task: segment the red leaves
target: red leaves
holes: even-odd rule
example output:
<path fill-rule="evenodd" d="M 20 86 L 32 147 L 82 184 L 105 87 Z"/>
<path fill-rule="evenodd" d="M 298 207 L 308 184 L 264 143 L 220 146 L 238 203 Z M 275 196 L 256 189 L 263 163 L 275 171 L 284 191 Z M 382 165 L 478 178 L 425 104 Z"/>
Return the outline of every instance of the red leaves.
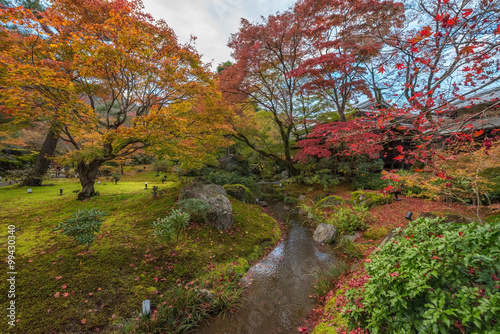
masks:
<path fill-rule="evenodd" d="M 432 28 L 429 26 L 427 26 L 423 28 L 424 29 L 419 32 L 421 33 L 419 33 L 422 38 L 426 38 L 431 36 L 432 34 Z"/>
<path fill-rule="evenodd" d="M 473 9 L 464 9 L 462 15 L 464 17 L 466 17 L 470 15 L 473 11 Z"/>
<path fill-rule="evenodd" d="M 378 69 L 378 73 L 381 73 L 382 74 L 386 71 L 384 67 L 383 66 L 382 64 Z"/>
<path fill-rule="evenodd" d="M 400 63 L 398 64 L 396 64 L 396 69 L 400 70 L 406 68 L 406 66 L 404 64 Z"/>
<path fill-rule="evenodd" d="M 302 333 L 302 332 L 306 332 L 307 330 L 307 328 L 305 327 L 298 327 L 297 330 Z"/>
<path fill-rule="evenodd" d="M 500 34 L 500 25 L 498 25 L 496 29 L 493 31 L 494 35 L 496 35 Z"/>
<path fill-rule="evenodd" d="M 394 160 L 399 161 L 404 159 L 405 158 L 404 155 L 399 155 L 395 157 L 394 156 Z"/>

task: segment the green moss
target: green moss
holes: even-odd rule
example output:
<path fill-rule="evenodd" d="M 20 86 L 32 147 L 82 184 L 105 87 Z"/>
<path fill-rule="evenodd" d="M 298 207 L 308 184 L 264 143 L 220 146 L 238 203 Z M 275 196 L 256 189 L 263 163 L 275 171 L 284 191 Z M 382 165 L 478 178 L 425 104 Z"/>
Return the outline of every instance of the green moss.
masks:
<path fill-rule="evenodd" d="M 248 203 L 255 203 L 256 199 L 251 190 L 247 187 L 241 184 L 229 184 L 223 186 L 227 193 L 232 196 L 243 202 Z"/>
<path fill-rule="evenodd" d="M 344 204 L 345 200 L 341 197 L 340 196 L 330 195 L 332 196 L 327 196 L 318 201 L 316 204 L 319 207 L 331 207 Z"/>
<path fill-rule="evenodd" d="M 16 269 L 18 273 L 16 298 L 19 302 L 16 311 L 19 321 L 16 325 L 17 332 L 38 334 L 56 332 L 73 333 L 94 331 L 97 327 L 102 332 L 112 332 L 114 319 L 135 318 L 141 308 L 142 298 L 147 296 L 155 306 L 163 301 L 161 296 L 178 284 L 183 285 L 207 275 L 208 265 L 223 266 L 233 263 L 238 270 L 245 271 L 248 267 L 248 261 L 261 257 L 279 238 L 279 226 L 272 218 L 263 213 L 259 206 L 232 200 L 235 223 L 231 230 L 221 232 L 203 224 L 193 224 L 181 233 L 178 243 L 174 245 L 163 244 L 152 236 L 152 222 L 167 215 L 173 207 L 179 193 L 180 183 L 176 182 L 161 183 L 160 177 L 148 182 L 148 189 L 156 184 L 167 193 L 162 199 L 153 199 L 149 189 L 145 190 L 143 179 L 138 181 L 129 176 L 128 180 L 114 184 L 102 182 L 94 187 L 102 194 L 85 201 L 76 201 L 76 195 L 71 191 L 82 189 L 77 179 L 57 179 L 49 181 L 54 185 L 33 188 L 33 193 L 28 195 L 26 187 L 9 186 L 0 188 L 0 218 L 4 226 L 12 224 L 21 229 L 16 232 Z M 77 209 L 94 208 L 108 212 L 99 236 L 88 253 L 60 233 L 51 231 L 53 227 L 70 216 Z M 0 306 L 6 308 L 7 294 L 1 294 Z M 1 322 L 0 333 L 8 332 L 7 322 Z M 7 236 L 5 231 L 0 233 L 0 242 L 4 243 Z M 7 280 L 0 281 L 0 289 L 5 292 Z M 59 188 L 63 188 L 65 195 L 59 196 Z M 80 323 L 84 317 L 87 323 Z"/>
<path fill-rule="evenodd" d="M 354 205 L 360 205 L 365 206 L 369 208 L 380 205 L 391 203 L 393 202 L 393 196 L 389 194 L 384 194 L 375 192 L 361 191 L 356 191 L 351 193 L 351 200 Z"/>
<path fill-rule="evenodd" d="M 344 293 L 344 290 L 338 289 L 335 296 L 329 300 L 325 306 L 324 318 L 328 319 L 318 324 L 313 331 L 312 334 L 334 334 L 338 333 L 337 329 L 341 326 L 346 325 L 346 321 L 343 319 L 342 315 L 338 312 L 335 304 L 336 302 L 336 297 Z"/>
<path fill-rule="evenodd" d="M 387 228 L 383 227 L 371 227 L 363 233 L 363 238 L 367 240 L 377 240 L 382 238 L 388 235 L 389 231 Z"/>

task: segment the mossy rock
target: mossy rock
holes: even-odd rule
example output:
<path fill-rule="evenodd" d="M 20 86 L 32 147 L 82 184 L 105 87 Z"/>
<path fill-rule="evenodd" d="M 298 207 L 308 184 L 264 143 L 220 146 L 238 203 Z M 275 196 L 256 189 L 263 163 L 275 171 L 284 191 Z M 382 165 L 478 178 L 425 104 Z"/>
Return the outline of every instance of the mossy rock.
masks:
<path fill-rule="evenodd" d="M 391 203 L 393 202 L 393 196 L 389 194 L 385 194 L 373 192 L 361 191 L 356 191 L 351 193 L 351 201 L 353 205 L 358 205 L 365 206 L 369 208 L 372 208 L 376 206 Z"/>
<path fill-rule="evenodd" d="M 371 227 L 363 233 L 363 238 L 367 240 L 377 240 L 382 238 L 388 235 L 389 233 L 389 231 L 386 227 L 374 228 Z"/>
<path fill-rule="evenodd" d="M 243 185 L 239 184 L 229 184 L 223 186 L 227 193 L 228 194 L 245 203 L 255 203 L 256 199 L 251 190 L 247 187 Z"/>
<path fill-rule="evenodd" d="M 316 205 L 320 207 L 331 207 L 344 204 L 345 202 L 345 200 L 341 197 L 333 195 L 325 197 L 317 202 Z"/>

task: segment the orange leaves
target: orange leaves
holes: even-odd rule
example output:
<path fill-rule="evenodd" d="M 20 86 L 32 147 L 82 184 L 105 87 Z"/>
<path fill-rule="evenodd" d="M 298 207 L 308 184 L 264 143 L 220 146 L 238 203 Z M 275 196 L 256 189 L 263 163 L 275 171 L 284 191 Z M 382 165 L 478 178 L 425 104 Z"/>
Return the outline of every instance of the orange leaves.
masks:
<path fill-rule="evenodd" d="M 481 136 L 484 132 L 484 129 L 482 129 L 478 131 L 474 131 L 473 136 L 473 137 L 477 137 Z"/>
<path fill-rule="evenodd" d="M 468 56 L 470 54 L 474 54 L 474 49 L 475 47 L 471 45 L 469 45 L 464 47 L 460 50 L 460 54 L 462 54 L 466 56 Z"/>

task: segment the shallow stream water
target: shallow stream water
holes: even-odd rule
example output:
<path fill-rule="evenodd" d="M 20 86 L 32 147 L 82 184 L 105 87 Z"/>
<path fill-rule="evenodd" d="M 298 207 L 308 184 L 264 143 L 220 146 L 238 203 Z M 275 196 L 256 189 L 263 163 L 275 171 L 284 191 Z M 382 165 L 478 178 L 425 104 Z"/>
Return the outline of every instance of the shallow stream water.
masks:
<path fill-rule="evenodd" d="M 333 247 L 324 245 L 317 245 L 312 239 L 312 233 L 309 228 L 302 226 L 299 215 L 285 212 L 283 203 L 271 203 L 268 211 L 277 219 L 290 222 L 286 224 L 287 233 L 282 242 L 264 258 L 259 262 L 250 268 L 244 280 L 247 287 L 241 307 L 235 313 L 213 318 L 202 324 L 198 330 L 193 333 L 202 334 L 256 334 L 279 333 L 297 333 L 302 320 L 310 313 L 316 304 L 316 300 L 310 297 L 314 292 L 314 286 L 315 280 L 312 274 L 319 268 L 324 268 L 337 262 Z"/>

